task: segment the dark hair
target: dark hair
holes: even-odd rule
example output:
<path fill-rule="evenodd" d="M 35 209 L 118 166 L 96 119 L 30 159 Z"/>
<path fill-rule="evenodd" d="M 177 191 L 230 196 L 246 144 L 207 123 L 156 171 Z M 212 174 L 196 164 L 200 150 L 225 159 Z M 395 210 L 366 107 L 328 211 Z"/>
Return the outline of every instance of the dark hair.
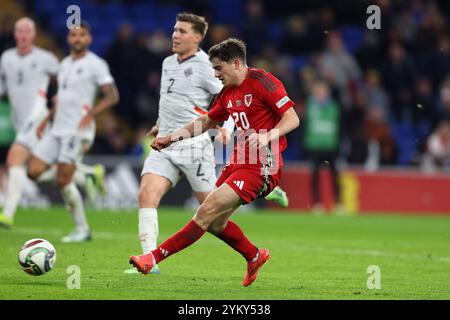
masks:
<path fill-rule="evenodd" d="M 246 47 L 245 43 L 241 40 L 234 38 L 230 38 L 221 42 L 211 47 L 208 52 L 209 58 L 211 60 L 215 58 L 228 63 L 235 59 L 239 59 L 245 63 L 246 61 Z"/>
<path fill-rule="evenodd" d="M 89 23 L 87 21 L 83 20 L 80 23 L 80 28 L 86 29 L 85 30 L 89 33 L 91 33 L 91 27 Z"/>
<path fill-rule="evenodd" d="M 83 29 L 87 31 L 89 33 L 91 33 L 91 28 L 90 24 L 86 21 L 85 20 L 81 20 L 79 25 L 73 24 L 75 25 L 70 26 L 70 27 L 69 31 L 73 29 Z"/>
<path fill-rule="evenodd" d="M 192 13 L 184 12 L 177 14 L 176 19 L 176 21 L 187 22 L 192 24 L 192 29 L 204 37 L 205 36 L 208 29 L 208 23 L 205 19 L 204 17 L 196 15 Z"/>

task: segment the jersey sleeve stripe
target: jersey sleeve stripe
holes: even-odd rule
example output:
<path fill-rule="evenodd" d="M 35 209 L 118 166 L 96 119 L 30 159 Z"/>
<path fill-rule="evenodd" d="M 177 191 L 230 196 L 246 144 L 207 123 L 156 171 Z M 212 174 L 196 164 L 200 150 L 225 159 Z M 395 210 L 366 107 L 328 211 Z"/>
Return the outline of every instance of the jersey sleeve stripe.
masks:
<path fill-rule="evenodd" d="M 277 87 L 275 83 L 274 83 L 272 79 L 265 74 L 261 73 L 255 73 L 260 76 L 264 79 L 276 89 Z"/>
<path fill-rule="evenodd" d="M 268 77 L 258 73 L 253 73 L 252 76 L 252 78 L 260 80 L 261 82 L 266 84 L 265 87 L 271 92 L 273 92 L 277 87 L 273 81 L 269 78 Z"/>
<path fill-rule="evenodd" d="M 273 88 L 269 87 L 267 83 L 265 81 L 258 77 L 252 75 L 251 78 L 259 81 L 269 92 L 273 92 L 274 90 Z"/>
<path fill-rule="evenodd" d="M 201 115 L 204 115 L 208 113 L 208 112 L 204 110 L 197 106 L 194 106 L 194 111 Z"/>

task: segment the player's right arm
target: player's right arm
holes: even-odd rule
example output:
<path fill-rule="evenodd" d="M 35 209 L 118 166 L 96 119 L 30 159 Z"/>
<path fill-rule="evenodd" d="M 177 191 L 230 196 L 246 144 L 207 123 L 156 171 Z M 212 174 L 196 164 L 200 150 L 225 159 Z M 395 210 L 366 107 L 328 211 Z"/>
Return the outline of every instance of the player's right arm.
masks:
<path fill-rule="evenodd" d="M 154 125 L 147 134 L 146 136 L 151 137 L 156 137 L 159 131 L 159 125 L 158 123 Z"/>
<path fill-rule="evenodd" d="M 182 128 L 177 130 L 168 136 L 156 138 L 152 143 L 152 148 L 158 151 L 169 146 L 174 142 L 180 141 L 186 139 L 195 137 L 200 135 L 208 130 L 216 127 L 220 123 L 208 117 L 207 114 L 200 117 L 189 123 Z"/>
<path fill-rule="evenodd" d="M 41 139 L 45 130 L 46 126 L 47 128 L 48 123 L 52 121 L 55 113 L 56 113 L 56 99 L 57 99 L 56 95 L 54 96 L 53 96 L 51 100 L 52 102 L 52 106 L 48 114 L 42 121 L 39 125 L 36 130 L 36 134 L 39 140 L 40 139 Z"/>

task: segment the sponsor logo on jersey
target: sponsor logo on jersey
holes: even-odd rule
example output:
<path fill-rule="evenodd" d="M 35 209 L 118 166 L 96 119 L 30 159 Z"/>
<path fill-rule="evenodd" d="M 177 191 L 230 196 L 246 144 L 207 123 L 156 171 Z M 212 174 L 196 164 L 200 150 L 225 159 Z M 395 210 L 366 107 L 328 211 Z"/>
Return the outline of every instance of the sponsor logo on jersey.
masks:
<path fill-rule="evenodd" d="M 227 108 L 232 108 L 232 103 L 230 99 L 227 106 Z"/>
<path fill-rule="evenodd" d="M 238 181 L 233 181 L 234 184 L 241 190 L 243 189 L 244 181 L 240 180 Z"/>
<path fill-rule="evenodd" d="M 290 99 L 286 96 L 285 96 L 279 100 L 276 104 L 277 107 L 280 108 L 286 104 L 289 100 Z"/>
<path fill-rule="evenodd" d="M 244 101 L 246 106 L 249 107 L 251 105 L 252 99 L 252 94 L 246 94 L 244 97 Z"/>

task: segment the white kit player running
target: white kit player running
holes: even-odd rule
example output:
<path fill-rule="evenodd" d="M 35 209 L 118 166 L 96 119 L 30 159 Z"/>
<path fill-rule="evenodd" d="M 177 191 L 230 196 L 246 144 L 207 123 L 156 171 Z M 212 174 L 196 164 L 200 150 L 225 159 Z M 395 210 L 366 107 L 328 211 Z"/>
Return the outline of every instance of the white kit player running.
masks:
<path fill-rule="evenodd" d="M 95 136 L 95 123 L 94 116 L 118 103 L 119 96 L 108 66 L 106 62 L 88 49 L 92 41 L 89 24 L 82 22 L 80 26 L 71 28 L 68 34 L 68 42 L 72 53 L 62 61 L 58 75 L 58 89 L 56 103 L 48 115 L 38 128 L 40 134 L 51 120 L 52 125 L 49 131 L 40 141 L 34 150 L 28 168 L 28 175 L 31 179 L 35 180 L 53 164 L 57 163 L 57 185 L 61 190 L 66 207 L 73 217 L 75 228 L 73 232 L 61 240 L 65 242 L 79 242 L 91 240 L 91 233 L 85 214 L 80 192 L 72 181 L 77 159 L 87 151 Z M 104 96 L 93 105 L 99 89 Z"/>
<path fill-rule="evenodd" d="M 20 19 L 15 23 L 14 34 L 16 42 L 16 47 L 5 51 L 0 58 L 0 79 L 2 83 L 0 95 L 6 94 L 12 109 L 12 120 L 16 133 L 16 138 L 9 150 L 7 158 L 8 176 L 3 211 L 0 215 L 0 227 L 12 227 L 14 216 L 18 206 L 26 180 L 26 173 L 25 164 L 30 157 L 32 150 L 38 142 L 36 131 L 38 126 L 48 113 L 47 104 L 47 91 L 50 81 L 56 82 L 56 76 L 58 72 L 59 62 L 55 55 L 50 52 L 33 45 L 36 33 L 35 24 L 30 18 L 25 17 Z M 77 177 L 86 181 L 86 174 L 78 170 Z M 48 180 L 52 180 L 51 170 L 46 174 Z"/>

